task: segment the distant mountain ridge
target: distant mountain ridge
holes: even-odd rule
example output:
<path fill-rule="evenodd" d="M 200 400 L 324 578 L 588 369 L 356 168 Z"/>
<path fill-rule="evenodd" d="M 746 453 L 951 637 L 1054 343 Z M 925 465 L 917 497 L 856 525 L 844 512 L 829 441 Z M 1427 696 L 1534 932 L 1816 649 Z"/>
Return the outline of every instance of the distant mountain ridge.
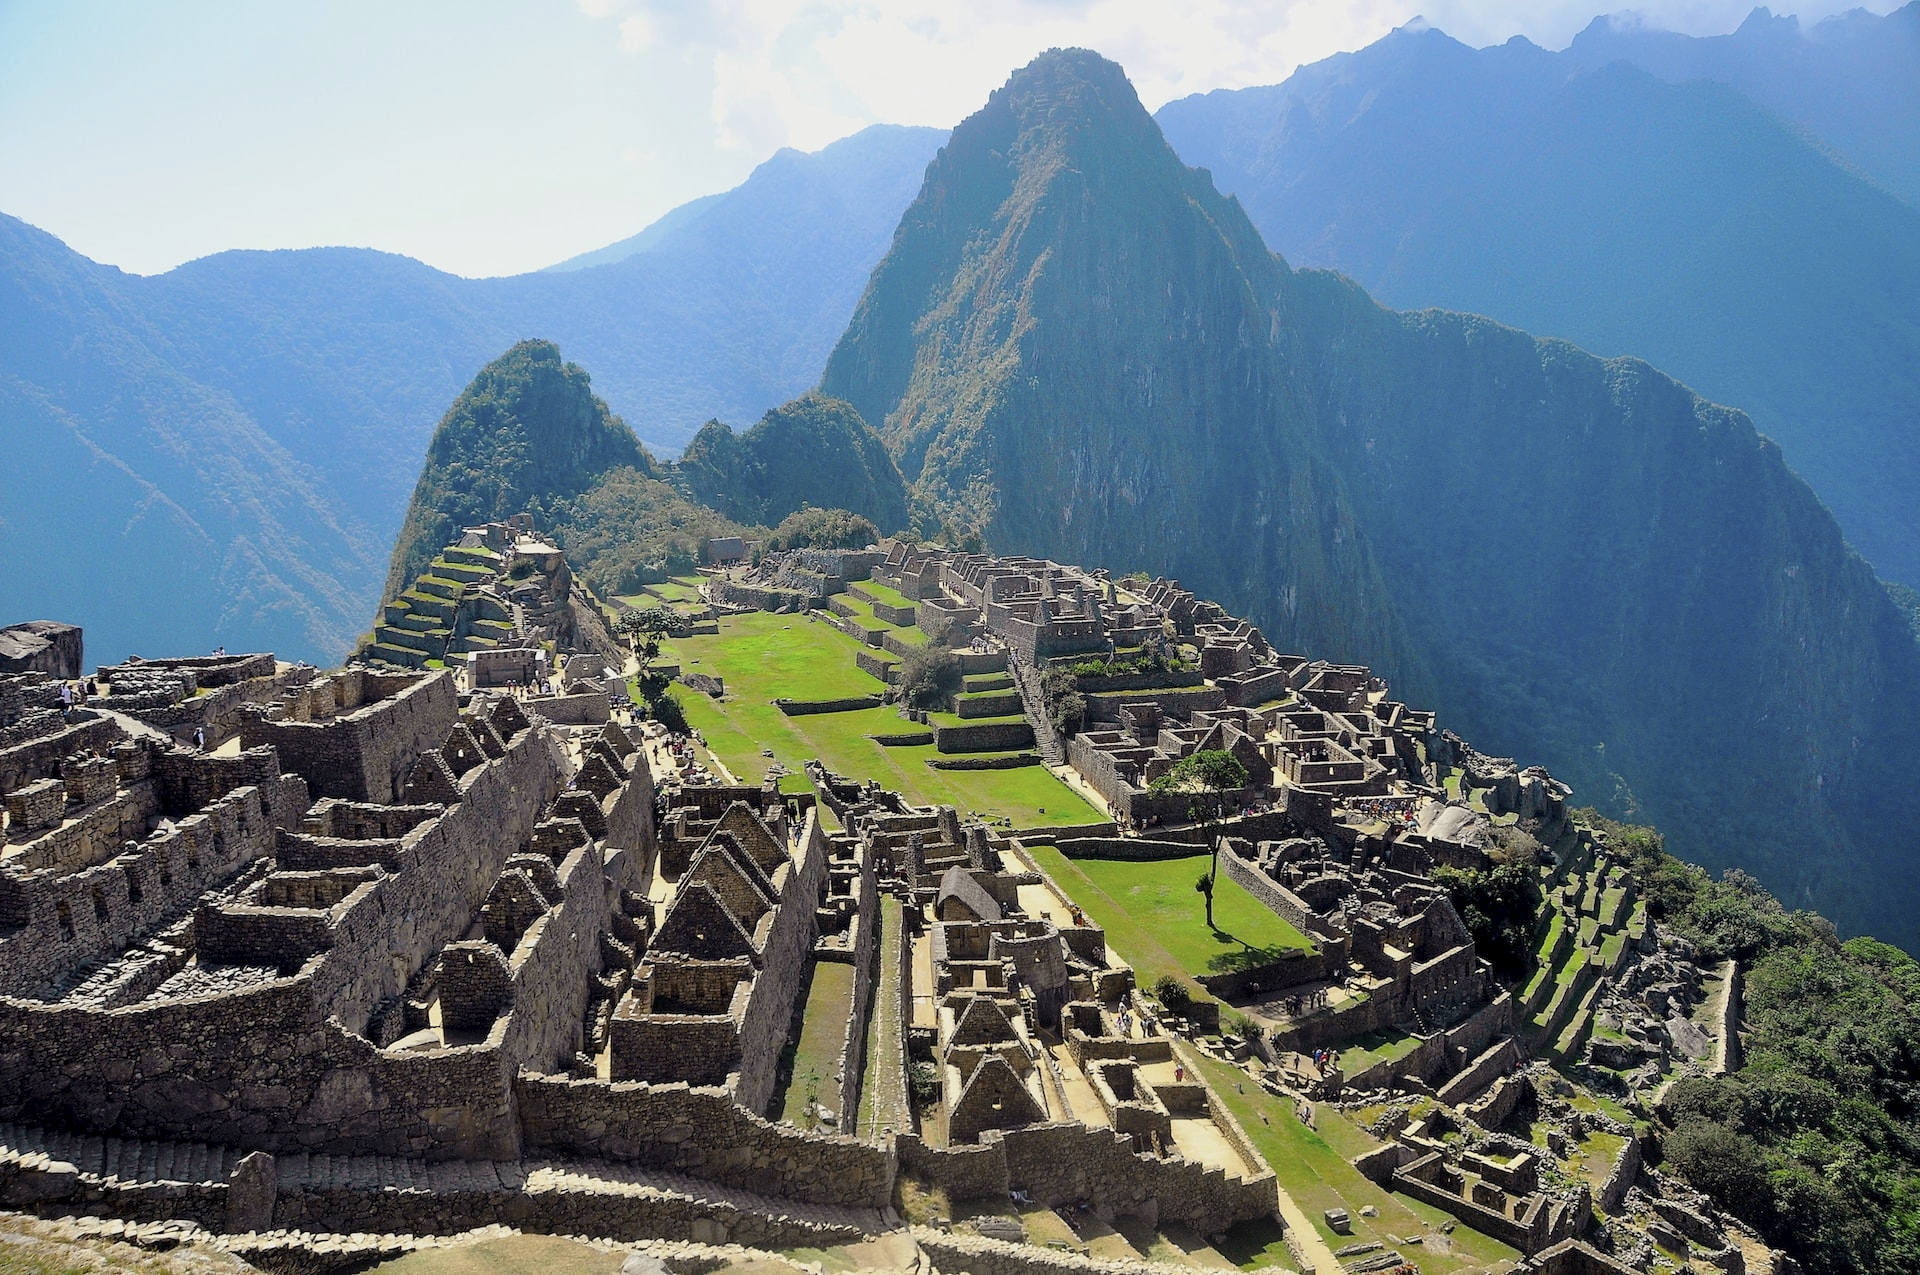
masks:
<path fill-rule="evenodd" d="M 1272 641 L 1328 658 L 1367 661 L 1482 746 L 1545 763 L 1592 800 L 1657 821 L 1694 861 L 1753 869 L 1784 897 L 1915 947 L 1920 936 L 1902 893 L 1920 884 L 1920 847 L 1903 774 L 1920 759 L 1920 655 L 1904 619 L 1814 496 L 1740 412 L 1715 406 L 1638 360 L 1605 360 L 1465 314 L 1385 311 L 1350 282 L 1270 256 L 1240 207 L 1175 157 L 1116 66 L 1086 51 L 1054 51 L 1022 70 L 955 131 L 901 225 L 821 383 L 879 427 L 917 496 L 984 530 L 996 550 L 1166 573 L 1260 622 Z"/>
<path fill-rule="evenodd" d="M 0 430 L 9 458 L 0 475 L 0 520 L 21 565 L 0 573 L 0 615 L 66 618 L 86 626 L 90 653 L 107 662 L 137 651 L 263 648 L 325 664 L 343 657 L 376 605 L 424 445 L 448 403 L 498 353 L 531 334 L 551 338 L 598 371 L 597 389 L 654 447 L 672 453 L 714 416 L 747 424 L 811 386 L 944 133 L 880 127 L 813 155 L 783 152 L 741 186 L 667 220 L 649 250 L 598 268 L 485 280 L 463 280 L 393 254 L 347 249 L 223 253 L 147 279 L 93 263 L 24 223 L 0 216 Z"/>
<path fill-rule="evenodd" d="M 1429 27 L 1406 27 L 1369 47 L 1303 68 L 1281 86 L 1213 93 L 1169 103 L 1156 115 L 1176 150 L 1241 201 L 1269 244 L 1293 262 L 1342 270 L 1391 306 L 1462 309 L 1567 339 L 1599 354 L 1643 356 L 1716 400 L 1745 409 L 1833 510 L 1850 539 L 1889 580 L 1920 581 L 1920 207 L 1889 192 L 1920 189 L 1920 3 L 1882 19 L 1858 12 L 1803 31 L 1759 12 L 1734 35 L 1705 41 L 1598 20 L 1564 52 L 1552 53 L 1520 40 L 1476 51 Z M 1879 151 L 1857 149 L 1869 133 L 1885 142 Z M 1741 94 L 1769 89 L 1765 109 Z M 1882 186 L 1858 171 L 1877 162 Z"/>

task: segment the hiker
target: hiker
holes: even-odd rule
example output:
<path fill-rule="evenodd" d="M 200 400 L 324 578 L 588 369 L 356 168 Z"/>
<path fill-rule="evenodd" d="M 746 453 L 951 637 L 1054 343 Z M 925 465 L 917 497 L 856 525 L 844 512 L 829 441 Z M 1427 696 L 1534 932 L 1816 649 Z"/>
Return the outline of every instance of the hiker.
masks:
<path fill-rule="evenodd" d="M 205 734 L 203 726 L 196 726 L 193 735 L 194 745 L 197 750 L 205 751 Z"/>

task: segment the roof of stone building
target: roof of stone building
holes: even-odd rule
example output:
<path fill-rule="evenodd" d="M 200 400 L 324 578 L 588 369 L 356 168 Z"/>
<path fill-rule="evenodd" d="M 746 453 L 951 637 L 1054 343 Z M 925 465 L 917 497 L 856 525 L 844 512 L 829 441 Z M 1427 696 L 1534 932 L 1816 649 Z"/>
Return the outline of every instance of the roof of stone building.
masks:
<path fill-rule="evenodd" d="M 950 1115 L 950 1127 L 974 1130 L 997 1128 L 1012 1128 L 1046 1120 L 1046 1114 L 1004 1058 L 991 1053 L 981 1059 L 965 1086 Z"/>
<path fill-rule="evenodd" d="M 724 811 L 708 838 L 724 832 L 735 838 L 740 846 L 766 874 L 771 875 L 788 857 L 785 848 L 761 819 L 745 803 L 735 801 Z"/>
<path fill-rule="evenodd" d="M 1002 910 L 998 902 L 971 874 L 966 868 L 956 866 L 948 868 L 941 878 L 937 899 L 937 907 L 943 908 L 949 900 L 957 901 L 981 921 L 999 921 L 1002 917 Z"/>
<path fill-rule="evenodd" d="M 698 853 L 681 882 L 682 890 L 697 883 L 710 886 L 735 916 L 743 928 L 750 932 L 761 916 L 778 904 L 778 897 L 764 877 L 750 861 L 742 862 L 743 856 L 728 838 L 709 838 L 705 848 Z"/>
<path fill-rule="evenodd" d="M 970 1045 L 998 1043 L 1017 1039 L 1011 1023 L 997 1002 L 987 996 L 973 996 L 961 1012 L 949 1044 Z"/>
<path fill-rule="evenodd" d="M 756 955 L 750 937 L 733 913 L 709 885 L 697 883 L 679 891 L 652 945 L 654 951 L 679 953 L 706 960 Z"/>

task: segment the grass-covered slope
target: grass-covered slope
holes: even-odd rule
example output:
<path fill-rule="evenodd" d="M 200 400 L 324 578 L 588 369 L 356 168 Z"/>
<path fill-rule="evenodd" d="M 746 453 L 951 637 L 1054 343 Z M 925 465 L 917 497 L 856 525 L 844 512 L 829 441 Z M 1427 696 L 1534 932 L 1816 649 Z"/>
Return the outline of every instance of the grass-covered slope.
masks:
<path fill-rule="evenodd" d="M 1090 53 L 1056 50 L 1020 71 L 951 136 L 829 365 L 822 385 L 881 427 L 918 495 L 985 529 L 996 549 L 1168 573 L 1257 621 L 1277 644 L 1370 663 L 1484 747 L 1540 761 L 1616 812 L 1636 810 L 1664 824 L 1690 858 L 1752 867 L 1787 898 L 1816 901 L 1845 924 L 1915 944 L 1920 927 L 1897 899 L 1920 882 L 1920 824 L 1900 775 L 1920 759 L 1920 655 L 1891 601 L 1811 492 L 1739 413 L 1712 406 L 1641 362 L 1599 360 L 1569 346 L 1454 313 L 1393 314 L 1335 276 L 1293 272 L 1267 251 L 1239 206 L 1175 158 L 1116 67 Z"/>

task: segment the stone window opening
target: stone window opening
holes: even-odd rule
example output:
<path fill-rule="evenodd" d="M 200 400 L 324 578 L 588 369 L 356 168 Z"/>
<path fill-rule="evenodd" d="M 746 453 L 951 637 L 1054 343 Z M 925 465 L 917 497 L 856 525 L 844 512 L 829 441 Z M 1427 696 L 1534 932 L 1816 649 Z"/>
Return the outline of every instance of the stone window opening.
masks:
<path fill-rule="evenodd" d="M 143 901 L 143 891 L 138 876 L 130 870 L 126 875 L 129 904 L 137 905 Z"/>
<path fill-rule="evenodd" d="M 172 882 L 168 852 L 163 848 L 156 850 L 156 858 L 158 878 L 163 889 L 170 889 Z"/>
<path fill-rule="evenodd" d="M 71 942 L 75 940 L 76 934 L 69 905 L 65 900 L 56 901 L 56 918 L 61 931 L 63 941 Z"/>
<path fill-rule="evenodd" d="M 94 885 L 91 891 L 92 902 L 97 921 L 103 924 L 109 920 L 110 914 L 108 905 L 103 890 L 99 885 Z"/>

